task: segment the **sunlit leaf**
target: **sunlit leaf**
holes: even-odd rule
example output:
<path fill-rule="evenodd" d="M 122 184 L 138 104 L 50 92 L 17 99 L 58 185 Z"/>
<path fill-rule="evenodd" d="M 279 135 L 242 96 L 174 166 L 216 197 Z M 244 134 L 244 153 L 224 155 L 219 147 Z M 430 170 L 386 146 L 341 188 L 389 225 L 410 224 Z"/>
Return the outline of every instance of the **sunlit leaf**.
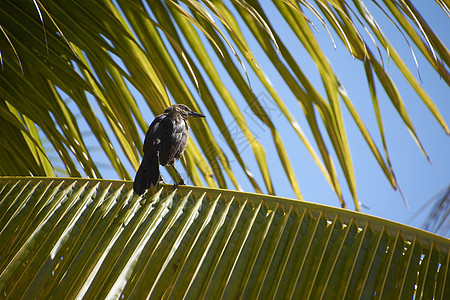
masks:
<path fill-rule="evenodd" d="M 141 197 L 133 194 L 131 181 L 40 177 L 1 177 L 0 183 L 0 292 L 4 297 L 49 298 L 177 298 L 197 299 L 202 298 L 301 298 L 307 295 L 316 298 L 332 295 L 337 298 L 364 298 L 375 295 L 385 298 L 411 298 L 419 291 L 427 298 L 446 299 L 448 295 L 447 283 L 449 267 L 450 240 L 412 227 L 347 210 L 289 199 L 227 190 L 185 186 L 175 189 L 170 185 L 163 185 L 158 189 L 153 188 Z"/>

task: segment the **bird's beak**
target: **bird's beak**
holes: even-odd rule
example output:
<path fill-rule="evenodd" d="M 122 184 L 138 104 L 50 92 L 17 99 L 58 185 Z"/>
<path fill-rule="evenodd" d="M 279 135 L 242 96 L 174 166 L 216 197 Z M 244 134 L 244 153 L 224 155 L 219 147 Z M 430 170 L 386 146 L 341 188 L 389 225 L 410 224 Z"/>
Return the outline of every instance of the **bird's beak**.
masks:
<path fill-rule="evenodd" d="M 196 112 L 191 111 L 189 112 L 189 116 L 190 118 L 199 117 L 205 117 L 205 116 L 201 114 Z"/>

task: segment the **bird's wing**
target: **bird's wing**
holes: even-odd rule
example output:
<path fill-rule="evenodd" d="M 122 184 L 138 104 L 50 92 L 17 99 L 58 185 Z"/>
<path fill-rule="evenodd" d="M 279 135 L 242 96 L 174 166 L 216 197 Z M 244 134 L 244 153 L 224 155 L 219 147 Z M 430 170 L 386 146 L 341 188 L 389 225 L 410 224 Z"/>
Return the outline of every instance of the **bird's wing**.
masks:
<path fill-rule="evenodd" d="M 159 149 L 160 144 L 163 138 L 164 132 L 164 130 L 161 125 L 162 122 L 168 114 L 164 113 L 156 117 L 150 125 L 145 137 L 143 149 L 144 153 L 149 153 L 158 151 Z"/>

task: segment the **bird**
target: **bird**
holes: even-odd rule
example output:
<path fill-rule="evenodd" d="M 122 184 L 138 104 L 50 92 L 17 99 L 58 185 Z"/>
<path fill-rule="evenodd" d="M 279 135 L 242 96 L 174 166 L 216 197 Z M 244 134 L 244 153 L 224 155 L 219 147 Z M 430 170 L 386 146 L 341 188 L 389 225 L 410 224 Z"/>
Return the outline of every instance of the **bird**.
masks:
<path fill-rule="evenodd" d="M 160 181 L 164 182 L 159 170 L 159 165 L 165 166 L 168 165 L 172 166 L 181 181 L 174 184 L 174 188 L 178 185 L 185 185 L 184 179 L 176 169 L 174 163 L 183 155 L 188 141 L 189 129 L 188 119 L 202 117 L 206 117 L 199 113 L 193 111 L 187 106 L 183 104 L 175 104 L 165 109 L 163 114 L 157 116 L 150 125 L 145 138 L 143 148 L 143 158 L 139 168 L 136 173 L 133 186 L 134 192 L 138 195 L 142 195 L 151 186 L 156 186 Z"/>

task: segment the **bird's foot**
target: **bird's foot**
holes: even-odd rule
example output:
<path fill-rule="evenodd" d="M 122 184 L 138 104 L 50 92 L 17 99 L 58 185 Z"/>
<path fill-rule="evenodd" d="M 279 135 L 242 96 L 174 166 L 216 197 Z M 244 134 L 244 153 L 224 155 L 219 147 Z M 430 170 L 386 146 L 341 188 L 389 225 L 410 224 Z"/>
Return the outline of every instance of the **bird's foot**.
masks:
<path fill-rule="evenodd" d="M 166 183 L 163 177 L 162 176 L 161 174 L 159 180 L 160 181 L 158 181 L 156 186 L 157 186 L 158 189 L 160 185 L 161 184 L 166 184 Z"/>
<path fill-rule="evenodd" d="M 159 182 L 165 184 L 166 183 L 162 175 L 160 174 Z"/>
<path fill-rule="evenodd" d="M 186 185 L 183 179 L 181 179 L 181 181 L 177 183 L 174 183 L 174 189 L 178 187 L 180 185 Z"/>

